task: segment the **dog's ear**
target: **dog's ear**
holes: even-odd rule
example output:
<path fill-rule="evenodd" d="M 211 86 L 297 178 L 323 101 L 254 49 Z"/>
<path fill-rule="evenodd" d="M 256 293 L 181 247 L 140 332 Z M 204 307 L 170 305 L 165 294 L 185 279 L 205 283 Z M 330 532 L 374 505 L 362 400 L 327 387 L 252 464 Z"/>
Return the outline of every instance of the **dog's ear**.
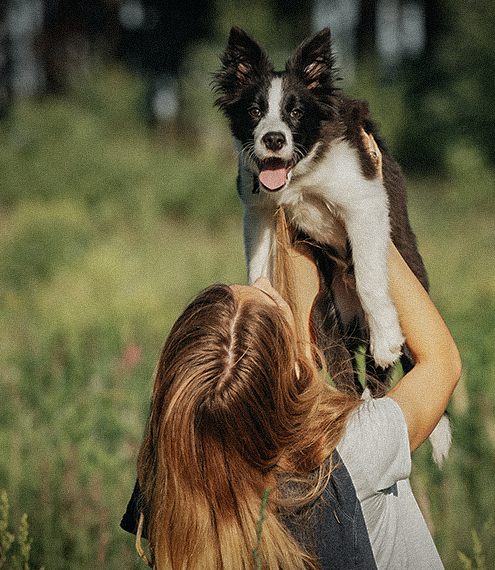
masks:
<path fill-rule="evenodd" d="M 335 59 L 332 53 L 331 44 L 331 36 L 329 28 L 325 28 L 314 36 L 301 44 L 297 49 L 293 56 L 286 64 L 286 71 L 289 73 L 295 73 L 302 81 L 305 85 L 307 89 L 322 89 L 326 91 L 333 90 L 334 81 L 338 79 L 336 74 Z"/>
<path fill-rule="evenodd" d="M 222 108 L 246 87 L 262 80 L 267 74 L 274 71 L 273 67 L 263 49 L 239 27 L 232 27 L 225 53 L 221 56 L 222 68 L 214 77 L 213 83 L 217 92 L 223 94 L 215 103 Z"/>

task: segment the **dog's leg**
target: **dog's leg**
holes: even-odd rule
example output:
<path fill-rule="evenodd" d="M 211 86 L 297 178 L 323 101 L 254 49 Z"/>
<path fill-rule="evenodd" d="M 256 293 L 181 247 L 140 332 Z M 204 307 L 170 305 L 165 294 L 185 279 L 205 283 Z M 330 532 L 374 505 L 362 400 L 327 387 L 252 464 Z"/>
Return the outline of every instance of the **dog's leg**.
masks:
<path fill-rule="evenodd" d="M 400 327 L 397 313 L 388 292 L 388 267 L 389 245 L 391 231 L 390 225 L 388 197 L 380 175 L 372 179 L 363 177 L 359 166 L 354 168 L 359 163 L 357 152 L 344 143 L 334 145 L 329 165 L 333 167 L 333 171 L 341 176 L 342 185 L 334 187 L 332 193 L 338 210 L 345 223 L 352 252 L 357 291 L 366 316 L 370 339 L 370 350 L 377 365 L 385 368 L 397 361 L 401 353 L 401 348 L 405 340 Z"/>
<path fill-rule="evenodd" d="M 272 280 L 275 257 L 275 240 L 276 232 L 275 209 L 265 195 L 258 190 L 257 183 L 252 171 L 245 163 L 240 147 L 239 148 L 239 168 L 237 180 L 237 191 L 244 207 L 243 220 L 244 246 L 247 265 L 248 283 L 252 284 L 258 277 L 265 276 Z"/>
<path fill-rule="evenodd" d="M 251 285 L 259 276 L 264 276 L 272 280 L 273 275 L 275 248 L 275 220 L 271 212 L 267 213 L 256 209 L 245 208 L 243 218 L 245 251 L 247 263 L 248 275 L 248 283 Z"/>
<path fill-rule="evenodd" d="M 345 222 L 352 249 L 357 290 L 366 314 L 370 335 L 370 349 L 376 363 L 384 368 L 392 364 L 400 357 L 401 349 L 405 339 L 400 328 L 397 313 L 389 295 L 388 286 L 389 221 L 387 203 L 379 193 L 374 197 L 370 191 L 366 200 L 358 200 L 352 205 L 346 208 Z"/>

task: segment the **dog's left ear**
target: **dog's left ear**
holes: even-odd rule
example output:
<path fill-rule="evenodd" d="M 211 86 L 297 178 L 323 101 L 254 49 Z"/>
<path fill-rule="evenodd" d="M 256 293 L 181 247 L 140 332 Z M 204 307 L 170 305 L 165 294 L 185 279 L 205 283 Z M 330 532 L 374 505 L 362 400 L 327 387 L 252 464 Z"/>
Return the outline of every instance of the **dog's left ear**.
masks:
<path fill-rule="evenodd" d="M 297 49 L 293 56 L 286 64 L 286 71 L 296 74 L 306 86 L 307 89 L 321 89 L 328 90 L 333 88 L 333 83 L 336 79 L 335 59 L 332 53 L 331 44 L 331 36 L 329 28 L 325 28 L 314 36 L 301 44 Z"/>

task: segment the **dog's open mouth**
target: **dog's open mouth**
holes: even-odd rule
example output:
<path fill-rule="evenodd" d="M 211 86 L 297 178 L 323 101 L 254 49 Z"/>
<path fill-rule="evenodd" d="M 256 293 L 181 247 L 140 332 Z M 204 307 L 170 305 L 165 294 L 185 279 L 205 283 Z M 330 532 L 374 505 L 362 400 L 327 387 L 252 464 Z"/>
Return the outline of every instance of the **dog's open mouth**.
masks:
<path fill-rule="evenodd" d="M 277 158 L 271 158 L 264 161 L 260 169 L 259 179 L 264 188 L 269 191 L 276 191 L 282 188 L 287 183 L 287 176 L 292 166 L 292 162 L 287 162 Z"/>

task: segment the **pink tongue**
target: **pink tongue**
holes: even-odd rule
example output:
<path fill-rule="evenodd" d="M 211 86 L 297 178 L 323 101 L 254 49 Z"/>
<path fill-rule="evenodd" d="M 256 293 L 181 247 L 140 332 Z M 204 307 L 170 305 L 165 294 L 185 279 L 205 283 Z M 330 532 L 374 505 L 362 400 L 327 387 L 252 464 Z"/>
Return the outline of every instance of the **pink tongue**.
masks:
<path fill-rule="evenodd" d="M 270 190 L 274 191 L 279 189 L 285 185 L 286 181 L 286 167 L 281 165 L 279 161 L 275 164 L 268 164 L 264 166 L 259 175 L 259 179 L 263 186 Z"/>

